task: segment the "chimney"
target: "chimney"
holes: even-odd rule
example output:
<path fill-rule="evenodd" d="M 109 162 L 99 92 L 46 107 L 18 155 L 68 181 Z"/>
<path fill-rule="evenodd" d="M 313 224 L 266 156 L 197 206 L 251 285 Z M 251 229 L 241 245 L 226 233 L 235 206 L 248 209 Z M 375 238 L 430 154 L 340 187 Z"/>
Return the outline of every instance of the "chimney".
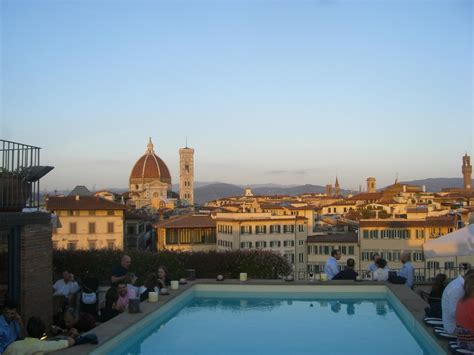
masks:
<path fill-rule="evenodd" d="M 80 195 L 76 195 L 75 198 L 76 201 L 79 201 L 80 199 Z"/>

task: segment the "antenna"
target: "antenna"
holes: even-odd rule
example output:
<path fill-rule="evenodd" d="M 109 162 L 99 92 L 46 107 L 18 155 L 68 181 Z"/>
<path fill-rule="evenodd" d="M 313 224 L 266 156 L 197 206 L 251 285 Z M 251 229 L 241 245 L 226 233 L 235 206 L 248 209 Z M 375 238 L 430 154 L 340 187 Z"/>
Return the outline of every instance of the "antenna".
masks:
<path fill-rule="evenodd" d="M 184 147 L 188 148 L 188 138 L 186 135 L 186 146 Z"/>

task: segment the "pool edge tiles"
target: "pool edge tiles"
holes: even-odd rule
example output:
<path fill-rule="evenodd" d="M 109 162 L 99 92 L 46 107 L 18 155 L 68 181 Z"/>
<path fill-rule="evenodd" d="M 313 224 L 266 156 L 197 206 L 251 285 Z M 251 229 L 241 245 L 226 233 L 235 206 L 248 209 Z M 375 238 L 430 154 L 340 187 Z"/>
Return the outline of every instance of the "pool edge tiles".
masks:
<path fill-rule="evenodd" d="M 110 354 L 127 338 L 131 335 L 136 333 L 150 324 L 160 317 L 165 316 L 170 313 L 175 309 L 179 309 L 185 305 L 190 300 L 195 297 L 195 287 L 191 287 L 178 295 L 147 315 L 143 318 L 121 332 L 116 336 L 110 339 L 89 353 L 92 355 L 97 355 L 106 353 Z"/>
<path fill-rule="evenodd" d="M 413 335 L 414 338 L 419 342 L 428 346 L 429 346 L 429 354 L 446 354 L 445 348 L 444 350 L 432 335 L 428 333 L 426 329 L 423 326 L 403 303 L 390 287 L 387 287 L 387 298 L 390 303 L 397 313 L 400 318 L 407 328 Z"/>

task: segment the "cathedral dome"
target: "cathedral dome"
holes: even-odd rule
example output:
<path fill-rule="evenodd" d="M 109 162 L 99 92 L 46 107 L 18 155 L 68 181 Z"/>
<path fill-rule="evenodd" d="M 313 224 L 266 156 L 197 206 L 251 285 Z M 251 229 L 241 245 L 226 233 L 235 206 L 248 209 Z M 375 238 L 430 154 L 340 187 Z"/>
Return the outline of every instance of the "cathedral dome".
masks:
<path fill-rule="evenodd" d="M 143 156 L 138 159 L 133 168 L 130 177 L 130 183 L 145 182 L 149 182 L 157 179 L 165 183 L 171 184 L 171 176 L 168 168 L 163 160 L 155 154 L 152 143 L 150 138 L 149 142 L 147 146 L 147 151 Z"/>

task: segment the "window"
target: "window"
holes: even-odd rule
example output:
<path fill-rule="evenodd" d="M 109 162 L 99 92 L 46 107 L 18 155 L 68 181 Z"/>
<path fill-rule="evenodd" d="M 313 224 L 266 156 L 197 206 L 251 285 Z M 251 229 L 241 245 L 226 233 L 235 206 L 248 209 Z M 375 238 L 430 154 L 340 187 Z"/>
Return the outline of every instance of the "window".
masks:
<path fill-rule="evenodd" d="M 241 242 L 241 247 L 242 249 L 247 248 L 252 248 L 252 242 Z"/>
<path fill-rule="evenodd" d="M 270 228 L 270 233 L 281 233 L 281 226 L 279 225 L 271 225 Z"/>
<path fill-rule="evenodd" d="M 265 234 L 266 232 L 266 226 L 264 225 L 257 225 L 255 229 L 257 235 L 258 234 Z"/>
<path fill-rule="evenodd" d="M 414 252 L 413 255 L 413 261 L 418 262 L 420 262 L 424 260 L 423 253 L 424 252 Z M 438 269 L 439 267 L 439 262 L 438 264 Z"/>
<path fill-rule="evenodd" d="M 114 211 L 112 210 L 108 210 L 107 213 L 108 216 L 114 216 Z"/>
<path fill-rule="evenodd" d="M 256 248 L 266 248 L 267 244 L 266 241 L 260 241 L 256 242 Z"/>
<path fill-rule="evenodd" d="M 324 253 L 322 254 L 327 255 L 331 254 L 330 253 L 330 249 L 329 246 L 325 245 L 327 246 L 324 246 Z"/>
<path fill-rule="evenodd" d="M 348 249 L 348 254 L 350 255 L 354 255 L 354 246 L 349 246 Z"/>
<path fill-rule="evenodd" d="M 346 255 L 347 253 L 347 247 L 345 246 L 341 246 L 340 248 L 341 254 L 342 254 Z"/>
<path fill-rule="evenodd" d="M 190 169 L 189 168 L 189 164 L 185 164 L 185 172 L 188 173 L 189 173 Z"/>
<path fill-rule="evenodd" d="M 299 262 L 302 263 L 304 262 L 304 255 L 303 253 L 299 253 L 298 258 Z"/>
<path fill-rule="evenodd" d="M 298 224 L 298 231 L 300 232 L 304 232 L 305 227 L 304 224 L 300 224 L 299 226 Z"/>
<path fill-rule="evenodd" d="M 88 242 L 89 246 L 89 250 L 94 250 L 98 249 L 95 247 L 97 246 L 96 243 L 97 245 L 96 241 L 90 241 Z"/>
<path fill-rule="evenodd" d="M 67 215 L 69 216 L 73 216 L 73 214 L 74 214 L 72 210 L 68 210 L 70 211 L 67 211 Z"/>
<path fill-rule="evenodd" d="M 270 247 L 280 247 L 281 245 L 281 241 L 270 241 Z"/>
<path fill-rule="evenodd" d="M 298 245 L 302 246 L 303 244 L 304 246 L 304 240 L 299 240 L 298 243 Z"/>
<path fill-rule="evenodd" d="M 67 249 L 70 251 L 75 251 L 77 247 L 77 242 L 68 242 L 67 245 Z"/>
<path fill-rule="evenodd" d="M 107 243 L 107 249 L 111 250 L 115 249 L 115 241 L 113 240 L 108 240 Z"/>
<path fill-rule="evenodd" d="M 94 210 L 90 211 L 89 212 L 89 216 L 95 216 L 96 215 L 96 211 Z"/>
<path fill-rule="evenodd" d="M 114 233 L 114 222 L 108 222 L 107 225 L 107 232 L 110 233 Z"/>
<path fill-rule="evenodd" d="M 77 224 L 75 222 L 71 222 L 69 225 L 69 230 L 70 234 L 76 234 L 77 232 Z"/>
<path fill-rule="evenodd" d="M 363 230 L 363 237 L 364 239 L 368 239 L 369 237 L 369 231 L 367 230 Z"/>
<path fill-rule="evenodd" d="M 285 248 L 286 247 L 294 247 L 294 241 L 292 240 L 285 240 L 283 244 Z"/>
<path fill-rule="evenodd" d="M 454 268 L 454 262 L 445 262 L 444 264 L 444 268 L 448 270 L 453 270 Z"/>
<path fill-rule="evenodd" d="M 89 234 L 95 234 L 96 232 L 96 227 L 95 222 L 89 222 Z"/>
<path fill-rule="evenodd" d="M 432 261 L 428 261 L 430 262 L 427 262 L 427 268 L 430 269 L 439 269 L 439 262 Z"/>

